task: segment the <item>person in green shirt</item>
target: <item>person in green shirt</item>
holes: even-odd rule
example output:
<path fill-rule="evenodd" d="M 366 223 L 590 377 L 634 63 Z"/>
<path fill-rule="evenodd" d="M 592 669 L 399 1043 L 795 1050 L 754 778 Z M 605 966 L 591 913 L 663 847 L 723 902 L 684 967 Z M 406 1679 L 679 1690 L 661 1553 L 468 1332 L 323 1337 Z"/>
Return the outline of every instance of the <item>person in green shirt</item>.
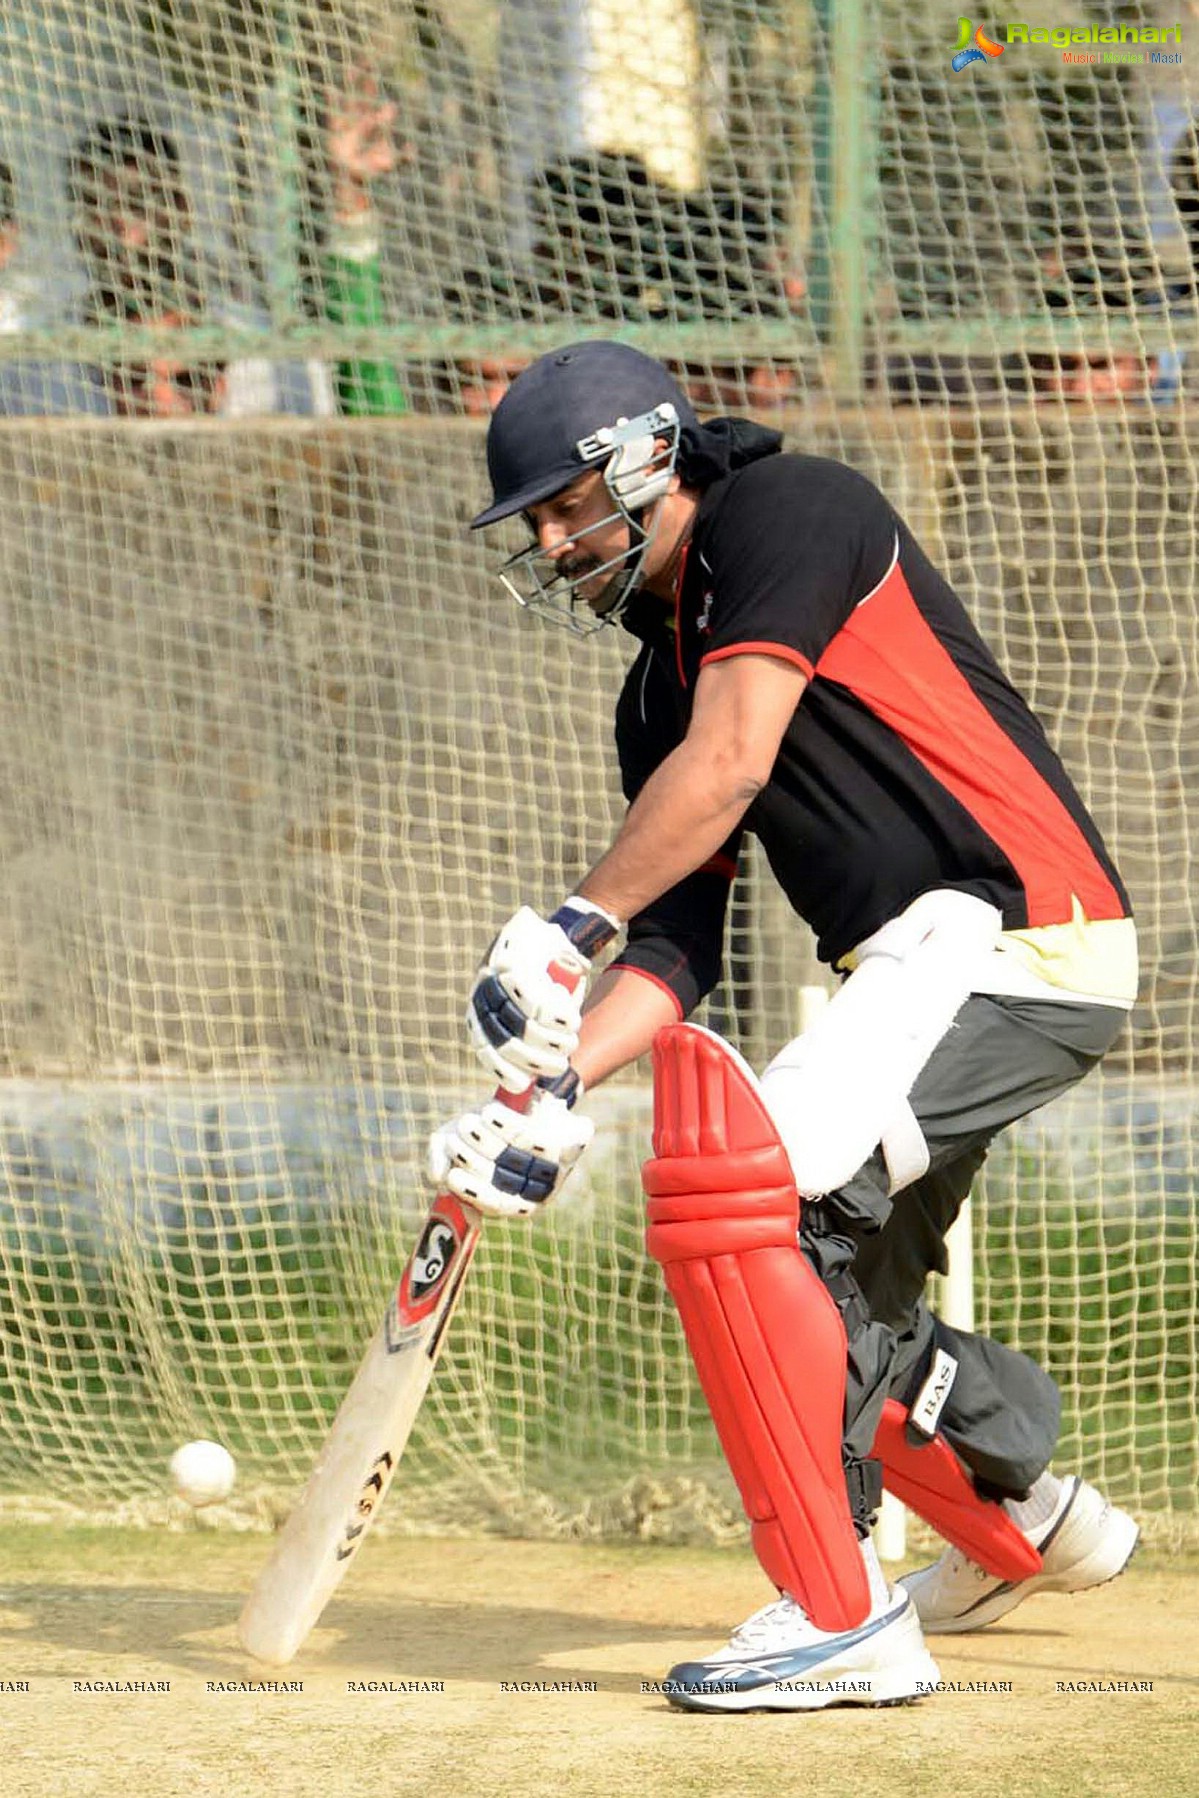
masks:
<path fill-rule="evenodd" d="M 378 217 L 370 189 L 377 176 L 393 171 L 399 158 L 392 131 L 396 105 L 379 100 L 377 81 L 368 71 L 359 71 L 346 90 L 330 95 L 325 142 L 332 178 L 332 213 L 322 269 L 325 314 L 332 322 L 365 328 L 385 323 Z M 335 380 L 339 409 L 344 416 L 395 415 L 408 411 L 408 400 L 392 362 L 370 359 L 339 362 Z"/>

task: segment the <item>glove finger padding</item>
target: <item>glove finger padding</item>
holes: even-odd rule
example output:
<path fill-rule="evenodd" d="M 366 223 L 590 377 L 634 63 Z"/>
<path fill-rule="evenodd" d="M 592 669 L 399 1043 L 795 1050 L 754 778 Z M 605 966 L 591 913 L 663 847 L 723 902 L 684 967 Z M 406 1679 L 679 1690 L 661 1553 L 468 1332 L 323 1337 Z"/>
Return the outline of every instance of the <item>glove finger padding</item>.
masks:
<path fill-rule="evenodd" d="M 519 1038 L 513 1038 L 501 1049 L 494 1048 L 480 1030 L 472 1013 L 468 1013 L 468 1026 L 476 1056 L 493 1075 L 503 1090 L 516 1096 L 522 1094 L 535 1082 L 556 1079 L 564 1074 L 569 1064 L 568 1052 L 564 1049 L 554 1050 L 531 1045 Z"/>
<path fill-rule="evenodd" d="M 474 982 L 466 1019 L 475 1052 L 508 1092 L 519 1093 L 533 1080 L 555 1079 L 563 1073 L 577 1045 L 590 956 L 612 939 L 618 928 L 615 920 L 583 900 L 570 900 L 549 921 L 523 906 L 501 930 Z"/>
<path fill-rule="evenodd" d="M 562 1099 L 546 1094 L 534 1100 L 524 1114 L 498 1101 L 491 1102 L 479 1112 L 470 1112 L 435 1133 L 430 1143 L 430 1171 L 436 1184 L 493 1216 L 527 1216 L 555 1197 L 594 1136 L 594 1121 L 574 1113 Z"/>
<path fill-rule="evenodd" d="M 491 948 L 483 971 L 495 977 L 526 1017 L 550 1029 L 576 1030 L 582 1004 L 584 982 L 590 966 L 589 959 L 577 950 L 560 924 L 542 918 L 529 907 L 521 907 L 499 933 Z"/>

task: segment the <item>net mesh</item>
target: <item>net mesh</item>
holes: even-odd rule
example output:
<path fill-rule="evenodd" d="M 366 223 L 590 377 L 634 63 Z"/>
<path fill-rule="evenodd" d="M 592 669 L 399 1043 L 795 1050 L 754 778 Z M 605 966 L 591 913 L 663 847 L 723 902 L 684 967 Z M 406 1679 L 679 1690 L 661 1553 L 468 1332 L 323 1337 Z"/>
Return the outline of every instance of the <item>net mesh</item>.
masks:
<path fill-rule="evenodd" d="M 877 479 L 948 574 L 1076 774 L 1135 896 L 1146 972 L 1129 1031 L 1098 1076 L 996 1146 L 974 1210 L 978 1323 L 1047 1363 L 1066 1398 L 1060 1465 L 1081 1468 L 1167 1539 L 1194 1538 L 1196 1519 L 1196 928 L 1195 301 L 1190 248 L 1199 195 L 1185 42 L 1007 43 L 956 71 L 957 8 L 798 4 L 798 0 L 461 0 L 455 5 L 269 0 L 13 0 L 0 23 L 0 1135 L 0 1492 L 25 1511 L 158 1515 L 170 1448 L 194 1435 L 225 1440 L 243 1467 L 234 1517 L 261 1521 L 289 1504 L 379 1316 L 427 1201 L 420 1174 L 426 1129 L 483 1092 L 460 1026 L 465 980 L 493 928 L 521 901 L 552 908 L 604 846 L 619 817 L 609 717 L 627 653 L 613 632 L 577 646 L 507 608 L 465 523 L 483 495 L 482 416 L 514 367 L 550 344 L 613 331 L 670 361 L 702 410 L 749 409 Z M 675 1537 L 736 1534 L 740 1518 L 669 1304 L 643 1249 L 638 1170 L 649 1136 L 643 1070 L 594 1096 L 601 1136 L 561 1204 L 532 1230 L 489 1228 L 387 1518 L 390 1523 Z M 759 1065 L 796 1029 L 798 988 L 819 976 L 808 940 L 753 857 L 739 879 L 722 983 L 705 1014 Z M 1122 7 L 1120 23 L 1162 33 L 1174 20 Z"/>

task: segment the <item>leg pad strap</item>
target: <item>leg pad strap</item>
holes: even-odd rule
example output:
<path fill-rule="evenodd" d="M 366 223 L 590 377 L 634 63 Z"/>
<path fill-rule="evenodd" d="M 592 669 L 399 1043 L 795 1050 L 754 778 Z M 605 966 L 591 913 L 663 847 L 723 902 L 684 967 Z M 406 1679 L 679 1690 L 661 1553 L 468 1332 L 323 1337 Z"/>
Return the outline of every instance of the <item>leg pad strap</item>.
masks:
<path fill-rule="evenodd" d="M 994 1576 L 1015 1582 L 1041 1570 L 1041 1556 L 998 1502 L 980 1497 L 963 1465 L 943 1435 L 914 1447 L 908 1438 L 906 1408 L 896 1400 L 887 1399 L 875 1439 L 874 1454 L 882 1461 L 884 1486 L 938 1531 L 941 1536 Z"/>

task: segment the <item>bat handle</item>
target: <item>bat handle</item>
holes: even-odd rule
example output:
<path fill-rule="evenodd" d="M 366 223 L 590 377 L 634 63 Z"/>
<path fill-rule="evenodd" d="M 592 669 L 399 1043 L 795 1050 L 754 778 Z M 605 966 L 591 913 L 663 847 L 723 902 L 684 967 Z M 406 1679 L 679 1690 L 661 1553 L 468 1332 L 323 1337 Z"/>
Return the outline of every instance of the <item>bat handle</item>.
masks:
<path fill-rule="evenodd" d="M 526 1112 L 535 1098 L 541 1094 L 549 1094 L 563 1099 L 568 1105 L 572 1104 L 580 1085 L 580 1077 L 573 1068 L 568 1066 L 565 1073 L 552 1079 L 540 1078 L 521 1093 L 514 1094 L 499 1086 L 495 1089 L 494 1100 L 521 1114 Z"/>

